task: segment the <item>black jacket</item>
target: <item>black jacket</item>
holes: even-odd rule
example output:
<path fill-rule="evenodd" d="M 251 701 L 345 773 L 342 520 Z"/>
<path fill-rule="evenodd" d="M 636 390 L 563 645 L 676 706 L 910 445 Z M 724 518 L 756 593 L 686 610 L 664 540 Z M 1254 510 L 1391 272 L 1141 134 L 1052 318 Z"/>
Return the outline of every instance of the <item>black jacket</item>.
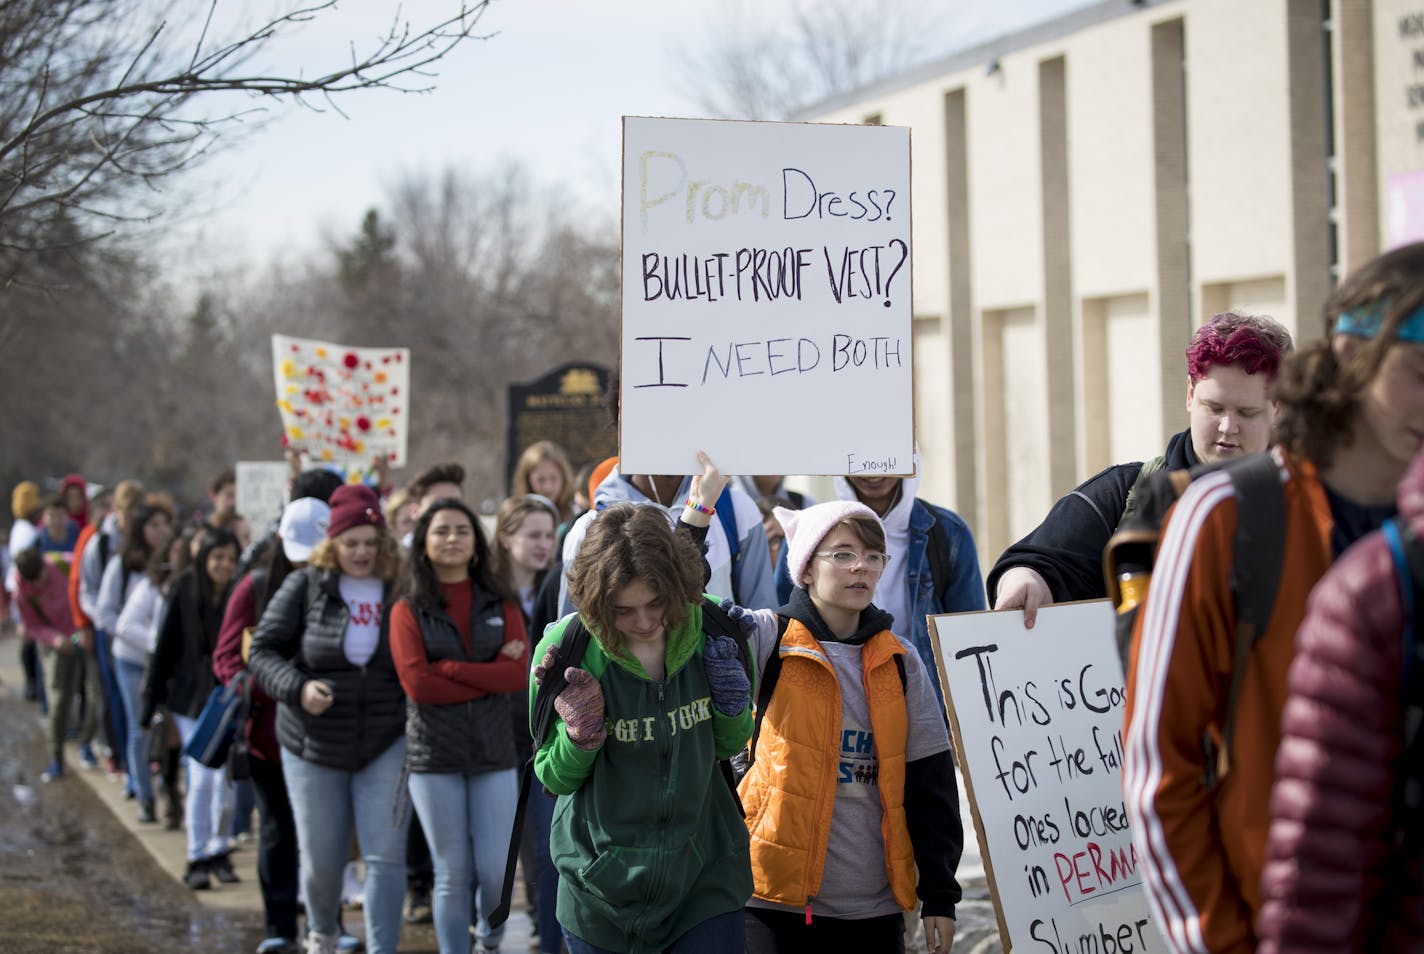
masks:
<path fill-rule="evenodd" d="M 248 665 L 259 686 L 280 704 L 277 722 L 278 741 L 285 749 L 315 764 L 355 772 L 387 750 L 405 731 L 405 699 L 393 662 L 389 641 L 390 583 L 385 586 L 380 636 L 374 655 L 364 667 L 349 663 L 342 648 L 350 613 L 340 595 L 338 573 L 307 567 L 289 574 L 262 614 L 253 637 Z M 331 685 L 334 704 L 320 716 L 309 715 L 301 706 L 302 688 L 309 679 L 321 679 Z"/>
<path fill-rule="evenodd" d="M 1103 552 L 1122 517 L 1131 490 L 1144 463 L 1132 462 L 1110 467 L 1089 479 L 1056 502 L 1042 523 L 1021 540 L 1009 547 L 997 561 L 986 580 L 990 607 L 997 601 L 997 586 L 1000 576 L 1012 566 L 1026 566 L 1038 572 L 1050 587 L 1054 602 L 1099 599 L 1107 596 L 1102 563 Z M 1165 469 L 1172 470 L 1198 466 L 1189 429 L 1171 437 L 1165 453 Z"/>
<path fill-rule="evenodd" d="M 446 705 L 408 703 L 406 732 L 407 744 L 407 764 L 413 773 L 468 774 L 512 768 L 517 764 L 514 734 L 510 732 L 509 697 L 502 693 Z M 471 647 L 469 653 L 451 616 L 442 608 L 414 611 L 428 659 L 433 662 L 447 659 L 465 662 L 490 662 L 507 639 L 505 605 L 500 597 L 476 588 L 471 609 Z"/>
<path fill-rule="evenodd" d="M 178 577 L 165 601 L 159 620 L 155 649 L 142 687 L 141 723 L 148 724 L 160 705 L 166 706 L 175 714 L 195 719 L 200 714 L 215 684 L 212 657 L 219 633 L 226 597 L 218 604 L 200 607 L 195 569 L 189 569 Z"/>

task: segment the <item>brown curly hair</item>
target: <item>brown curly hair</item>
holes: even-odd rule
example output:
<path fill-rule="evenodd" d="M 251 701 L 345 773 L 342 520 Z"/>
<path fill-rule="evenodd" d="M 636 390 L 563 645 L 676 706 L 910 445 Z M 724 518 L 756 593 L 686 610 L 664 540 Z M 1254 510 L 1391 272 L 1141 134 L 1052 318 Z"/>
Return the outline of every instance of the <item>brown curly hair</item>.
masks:
<path fill-rule="evenodd" d="M 665 606 L 664 626 L 674 630 L 686 620 L 690 605 L 700 601 L 703 588 L 703 560 L 698 548 L 686 534 L 675 532 L 666 512 L 656 507 L 621 502 L 602 511 L 591 524 L 568 574 L 568 593 L 590 631 L 610 653 L 621 652 L 626 639 L 617 628 L 613 601 L 620 590 L 635 582 L 642 582 L 651 589 Z"/>
<path fill-rule="evenodd" d="M 403 557 L 399 544 L 389 530 L 382 527 L 379 531 L 379 546 L 373 575 L 383 581 L 394 581 L 400 573 Z M 309 561 L 310 566 L 337 573 L 341 572 L 333 537 L 326 537 L 320 541 L 312 551 Z"/>
<path fill-rule="evenodd" d="M 1385 355 L 1396 342 L 1400 323 L 1424 304 L 1424 243 L 1413 243 L 1380 255 L 1355 271 L 1333 292 L 1324 309 L 1327 338 L 1299 349 L 1284 361 L 1272 395 L 1280 403 L 1273 440 L 1293 455 L 1308 459 L 1321 468 L 1330 465 L 1335 449 L 1352 443 L 1361 399 L 1382 364 Z M 1334 323 L 1342 313 L 1370 306 L 1382 307 L 1384 315 L 1379 331 L 1344 362 L 1332 347 Z"/>

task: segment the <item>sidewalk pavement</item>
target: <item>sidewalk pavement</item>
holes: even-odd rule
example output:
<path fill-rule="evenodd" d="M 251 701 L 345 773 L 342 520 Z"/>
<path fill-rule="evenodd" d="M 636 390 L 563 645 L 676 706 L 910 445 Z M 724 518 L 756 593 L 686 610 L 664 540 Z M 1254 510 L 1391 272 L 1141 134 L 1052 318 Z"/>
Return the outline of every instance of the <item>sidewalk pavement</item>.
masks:
<path fill-rule="evenodd" d="M 161 821 L 161 798 L 159 823 L 138 823 L 136 802 L 123 799 L 124 783 L 123 777 L 111 778 L 101 769 L 87 770 L 80 764 L 74 743 L 66 743 L 65 778 L 88 786 L 124 827 L 146 850 L 160 868 L 181 883 L 186 865 L 186 832 L 181 828 L 175 831 L 166 830 Z M 263 909 L 256 868 L 257 857 L 256 818 L 254 814 L 254 838 L 229 856 L 241 880 L 238 884 L 220 884 L 215 881 L 211 890 L 191 892 L 195 902 L 209 908 L 228 911 L 250 911 L 260 926 Z M 529 949 L 531 939 L 529 919 L 526 915 L 522 877 L 516 880 L 511 914 L 502 943 L 503 949 L 518 951 Z M 18 697 L 23 691 L 24 677 L 19 665 L 16 638 L 8 636 L 0 640 L 0 690 Z M 434 950 L 434 934 L 430 924 L 406 925 L 402 926 L 401 949 Z M 348 909 L 343 919 L 347 932 L 364 935 L 360 912 Z M 34 732 L 43 735 L 43 722 L 37 719 Z M 35 766 L 36 777 L 42 766 Z"/>

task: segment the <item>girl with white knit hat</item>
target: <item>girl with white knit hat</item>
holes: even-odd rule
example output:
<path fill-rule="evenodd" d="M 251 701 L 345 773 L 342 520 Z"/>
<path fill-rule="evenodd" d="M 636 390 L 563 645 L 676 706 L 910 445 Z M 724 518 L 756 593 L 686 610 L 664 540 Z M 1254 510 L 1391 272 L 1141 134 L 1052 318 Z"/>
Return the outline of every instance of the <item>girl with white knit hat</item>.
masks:
<path fill-rule="evenodd" d="M 892 616 L 873 605 L 877 585 L 889 562 L 884 528 L 872 509 L 856 501 L 834 501 L 797 512 L 778 508 L 794 591 L 779 612 L 730 610 L 750 634 L 758 674 L 757 723 L 751 741 L 752 763 L 739 788 L 750 836 L 754 893 L 745 914 L 749 952 L 781 952 L 807 948 L 903 952 L 903 914 L 920 898 L 930 954 L 947 953 L 955 931 L 954 906 L 962 894 L 955 877 L 963 839 L 950 745 L 929 674 L 911 645 L 891 633 Z"/>

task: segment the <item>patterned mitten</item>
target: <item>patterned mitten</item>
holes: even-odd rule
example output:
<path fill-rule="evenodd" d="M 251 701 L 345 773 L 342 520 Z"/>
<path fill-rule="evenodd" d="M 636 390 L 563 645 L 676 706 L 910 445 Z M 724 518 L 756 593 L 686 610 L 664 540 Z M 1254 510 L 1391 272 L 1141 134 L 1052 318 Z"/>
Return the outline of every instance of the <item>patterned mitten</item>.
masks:
<path fill-rule="evenodd" d="M 749 640 L 755 637 L 758 625 L 755 617 L 751 611 L 734 603 L 731 599 L 722 598 L 719 605 L 727 613 L 728 617 L 740 627 Z"/>
<path fill-rule="evenodd" d="M 577 747 L 584 750 L 592 750 L 601 746 L 606 739 L 605 716 L 605 703 L 599 682 L 588 671 L 575 667 L 570 667 L 564 672 L 568 685 L 554 700 L 555 710 L 566 725 L 567 734 Z"/>
<path fill-rule="evenodd" d="M 717 637 L 707 636 L 703 652 L 704 668 L 711 692 L 713 704 L 724 716 L 736 716 L 750 703 L 750 681 L 742 662 L 738 658 L 737 643 L 729 637 Z"/>

